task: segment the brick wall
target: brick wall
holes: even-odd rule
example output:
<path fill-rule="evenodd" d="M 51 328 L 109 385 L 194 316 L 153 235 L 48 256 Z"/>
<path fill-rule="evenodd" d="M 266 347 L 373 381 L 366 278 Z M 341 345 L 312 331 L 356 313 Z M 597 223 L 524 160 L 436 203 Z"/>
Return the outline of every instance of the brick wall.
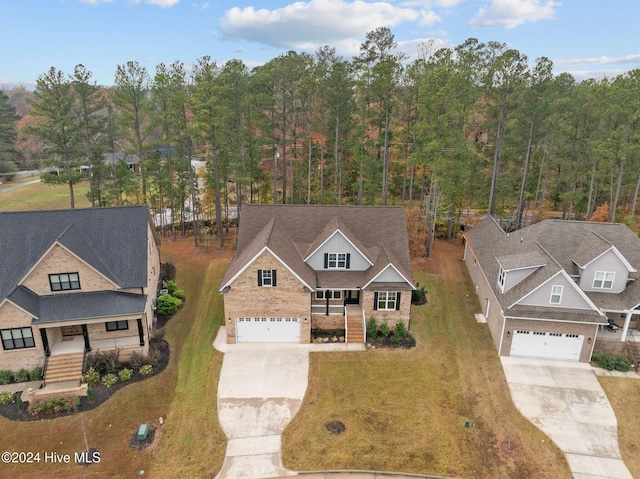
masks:
<path fill-rule="evenodd" d="M 4 347 L 0 347 L 0 369 L 16 372 L 23 368 L 29 370 L 39 366 L 43 366 L 45 357 L 44 350 L 39 330 L 33 326 L 32 330 L 35 347 L 15 350 L 4 350 Z M 31 327 L 31 316 L 13 304 L 7 301 L 0 308 L 0 320 L 1 328 L 6 329 L 24 327 Z"/>
<path fill-rule="evenodd" d="M 390 329 L 394 331 L 396 322 L 403 321 L 406 329 L 409 329 L 410 323 L 411 301 L 411 291 L 401 291 L 400 309 L 388 311 L 384 310 L 374 310 L 374 301 L 375 291 L 366 290 L 361 292 L 361 302 L 365 315 L 366 322 L 373 316 L 376 320 L 376 324 L 381 325 L 386 320 Z"/>

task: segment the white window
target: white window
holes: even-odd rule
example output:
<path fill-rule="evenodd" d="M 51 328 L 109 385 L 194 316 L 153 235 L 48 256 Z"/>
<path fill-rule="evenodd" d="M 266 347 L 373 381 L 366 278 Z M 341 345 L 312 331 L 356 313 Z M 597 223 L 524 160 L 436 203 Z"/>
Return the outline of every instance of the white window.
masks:
<path fill-rule="evenodd" d="M 554 285 L 553 284 L 551 293 L 550 302 L 552 304 L 560 304 L 563 290 L 563 286 L 561 285 Z"/>
<path fill-rule="evenodd" d="M 396 308 L 397 296 L 398 292 L 388 292 L 382 291 L 377 293 L 377 310 L 395 310 Z"/>
<path fill-rule="evenodd" d="M 330 269 L 346 269 L 347 265 L 347 253 L 328 253 L 328 263 L 327 267 Z"/>
<path fill-rule="evenodd" d="M 318 290 L 320 291 L 316 291 L 316 299 L 331 299 L 338 300 L 342 299 L 342 291 L 340 290 Z"/>
<path fill-rule="evenodd" d="M 612 289 L 615 273 L 613 272 L 603 272 L 599 271 L 594 274 L 593 289 Z"/>
<path fill-rule="evenodd" d="M 505 282 L 506 276 L 506 272 L 504 271 L 502 267 L 500 267 L 499 274 L 498 283 L 500 286 L 503 291 L 504 289 Z"/>
<path fill-rule="evenodd" d="M 273 285 L 272 280 L 272 270 L 268 269 L 269 270 L 262 270 L 262 286 L 271 286 Z"/>

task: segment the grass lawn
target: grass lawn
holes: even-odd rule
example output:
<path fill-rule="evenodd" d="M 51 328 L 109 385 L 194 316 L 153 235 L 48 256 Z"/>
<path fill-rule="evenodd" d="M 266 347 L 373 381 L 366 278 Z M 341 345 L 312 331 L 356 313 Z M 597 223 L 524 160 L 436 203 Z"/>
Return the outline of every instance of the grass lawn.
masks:
<path fill-rule="evenodd" d="M 414 307 L 411 328 L 419 346 L 410 350 L 377 350 L 349 353 L 316 353 L 311 356 L 309 386 L 301 409 L 283 435 L 283 462 L 291 470 L 360 469 L 417 473 L 465 478 L 518 479 L 534 478 L 567 479 L 572 477 L 563 455 L 549 439 L 518 412 L 512 402 L 497 353 L 486 324 L 476 324 L 473 314 L 480 309 L 464 265 L 461 245 L 437 241 L 432 258 L 413 261 L 414 279 L 425 285 L 428 292 L 429 305 Z M 340 435 L 330 435 L 324 426 L 335 419 L 346 424 L 346 431 Z M 470 420 L 471 428 L 464 428 L 466 418 Z"/>
<path fill-rule="evenodd" d="M 177 265 L 177 281 L 180 288 L 185 290 L 187 299 L 182 309 L 165 325 L 166 336 L 171 348 L 169 366 L 160 374 L 150 379 L 126 386 L 95 410 L 83 414 L 48 420 L 18 423 L 0 417 L 0 451 L 8 451 L 71 454 L 72 464 L 55 464 L 42 462 L 33 464 L 0 465 L 0 476 L 14 479 L 38 477 L 43 478 L 78 477 L 113 478 L 138 477 L 139 471 L 145 470 L 145 477 L 169 478 L 178 477 L 209 477 L 221 468 L 227 439 L 218 425 L 215 400 L 222 355 L 214 351 L 211 345 L 222 315 L 221 299 L 215 290 L 231 258 L 230 251 L 206 252 L 194 249 L 190 240 L 164 242 L 161 249 L 162 262 L 170 261 Z M 141 452 L 131 450 L 127 444 L 141 422 L 158 424 L 160 417 L 166 418 L 157 446 Z M 73 464 L 73 453 L 85 450 L 83 430 L 86 434 L 88 446 L 97 448 L 101 454 L 101 462 L 85 469 Z"/>
<path fill-rule="evenodd" d="M 618 424 L 619 442 L 622 457 L 626 465 L 633 477 L 640 477 L 640 431 L 640 412 L 636 403 L 636 399 L 640 397 L 640 379 L 622 378 L 599 377 L 600 382 L 615 412 Z"/>
<path fill-rule="evenodd" d="M 49 185 L 42 183 L 34 183 L 6 192 L 0 192 L 0 211 L 15 211 L 63 209 L 68 209 L 70 206 L 69 185 Z M 85 208 L 91 206 L 90 202 L 87 197 L 87 193 L 89 189 L 89 185 L 88 181 L 84 181 L 74 186 L 75 208 Z M 23 180 L 16 181 L 1 185 L 8 188 L 15 185 L 20 184 Z M 39 178 L 35 177 L 24 180 L 24 182 L 32 181 Z"/>

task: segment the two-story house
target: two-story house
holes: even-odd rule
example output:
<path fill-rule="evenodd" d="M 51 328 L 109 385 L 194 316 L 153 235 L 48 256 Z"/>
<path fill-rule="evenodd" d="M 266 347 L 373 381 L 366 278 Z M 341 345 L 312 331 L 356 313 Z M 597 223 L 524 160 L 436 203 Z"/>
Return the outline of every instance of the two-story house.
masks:
<path fill-rule="evenodd" d="M 408 328 L 410 317 L 411 293 L 414 288 L 410 268 L 406 222 L 404 208 L 304 205 L 244 205 L 240 222 L 237 252 L 225 275 L 219 291 L 223 293 L 228 343 L 245 342 L 310 342 L 312 328 L 345 330 L 348 343 L 365 341 L 364 325 L 372 316 L 380 324 L 386 320 L 392 330 L 397 321 L 403 321 Z"/>
<path fill-rule="evenodd" d="M 640 283 L 636 282 L 640 259 L 640 239 L 627 227 L 621 224 L 552 220 L 547 220 L 507 234 L 492 217 L 487 217 L 466 233 L 464 258 L 481 304 L 483 312 L 500 355 L 564 359 L 586 362 L 590 360 L 599 330 L 611 322 L 620 323 L 621 329 L 620 340 L 625 341 L 629 327 L 636 328 L 640 307 Z"/>
<path fill-rule="evenodd" d="M 154 305 L 160 272 L 159 243 L 146 206 L 0 213 L 0 340 L 0 369 L 14 371 L 45 366 L 45 382 L 80 380 L 84 353 L 91 351 L 118 350 L 123 361 L 133 352 L 147 353 L 154 314 Z"/>

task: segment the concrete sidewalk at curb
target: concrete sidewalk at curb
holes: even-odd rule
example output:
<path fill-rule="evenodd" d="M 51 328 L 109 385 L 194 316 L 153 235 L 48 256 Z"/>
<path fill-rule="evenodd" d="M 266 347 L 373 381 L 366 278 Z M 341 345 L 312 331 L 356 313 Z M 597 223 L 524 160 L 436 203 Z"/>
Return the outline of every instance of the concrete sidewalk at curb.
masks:
<path fill-rule="evenodd" d="M 350 470 L 340 470 L 334 471 L 329 470 L 325 471 L 302 471 L 297 473 L 297 475 L 305 479 L 380 479 L 384 478 L 403 479 L 455 479 L 455 478 L 439 476 L 429 475 L 380 471 Z"/>

